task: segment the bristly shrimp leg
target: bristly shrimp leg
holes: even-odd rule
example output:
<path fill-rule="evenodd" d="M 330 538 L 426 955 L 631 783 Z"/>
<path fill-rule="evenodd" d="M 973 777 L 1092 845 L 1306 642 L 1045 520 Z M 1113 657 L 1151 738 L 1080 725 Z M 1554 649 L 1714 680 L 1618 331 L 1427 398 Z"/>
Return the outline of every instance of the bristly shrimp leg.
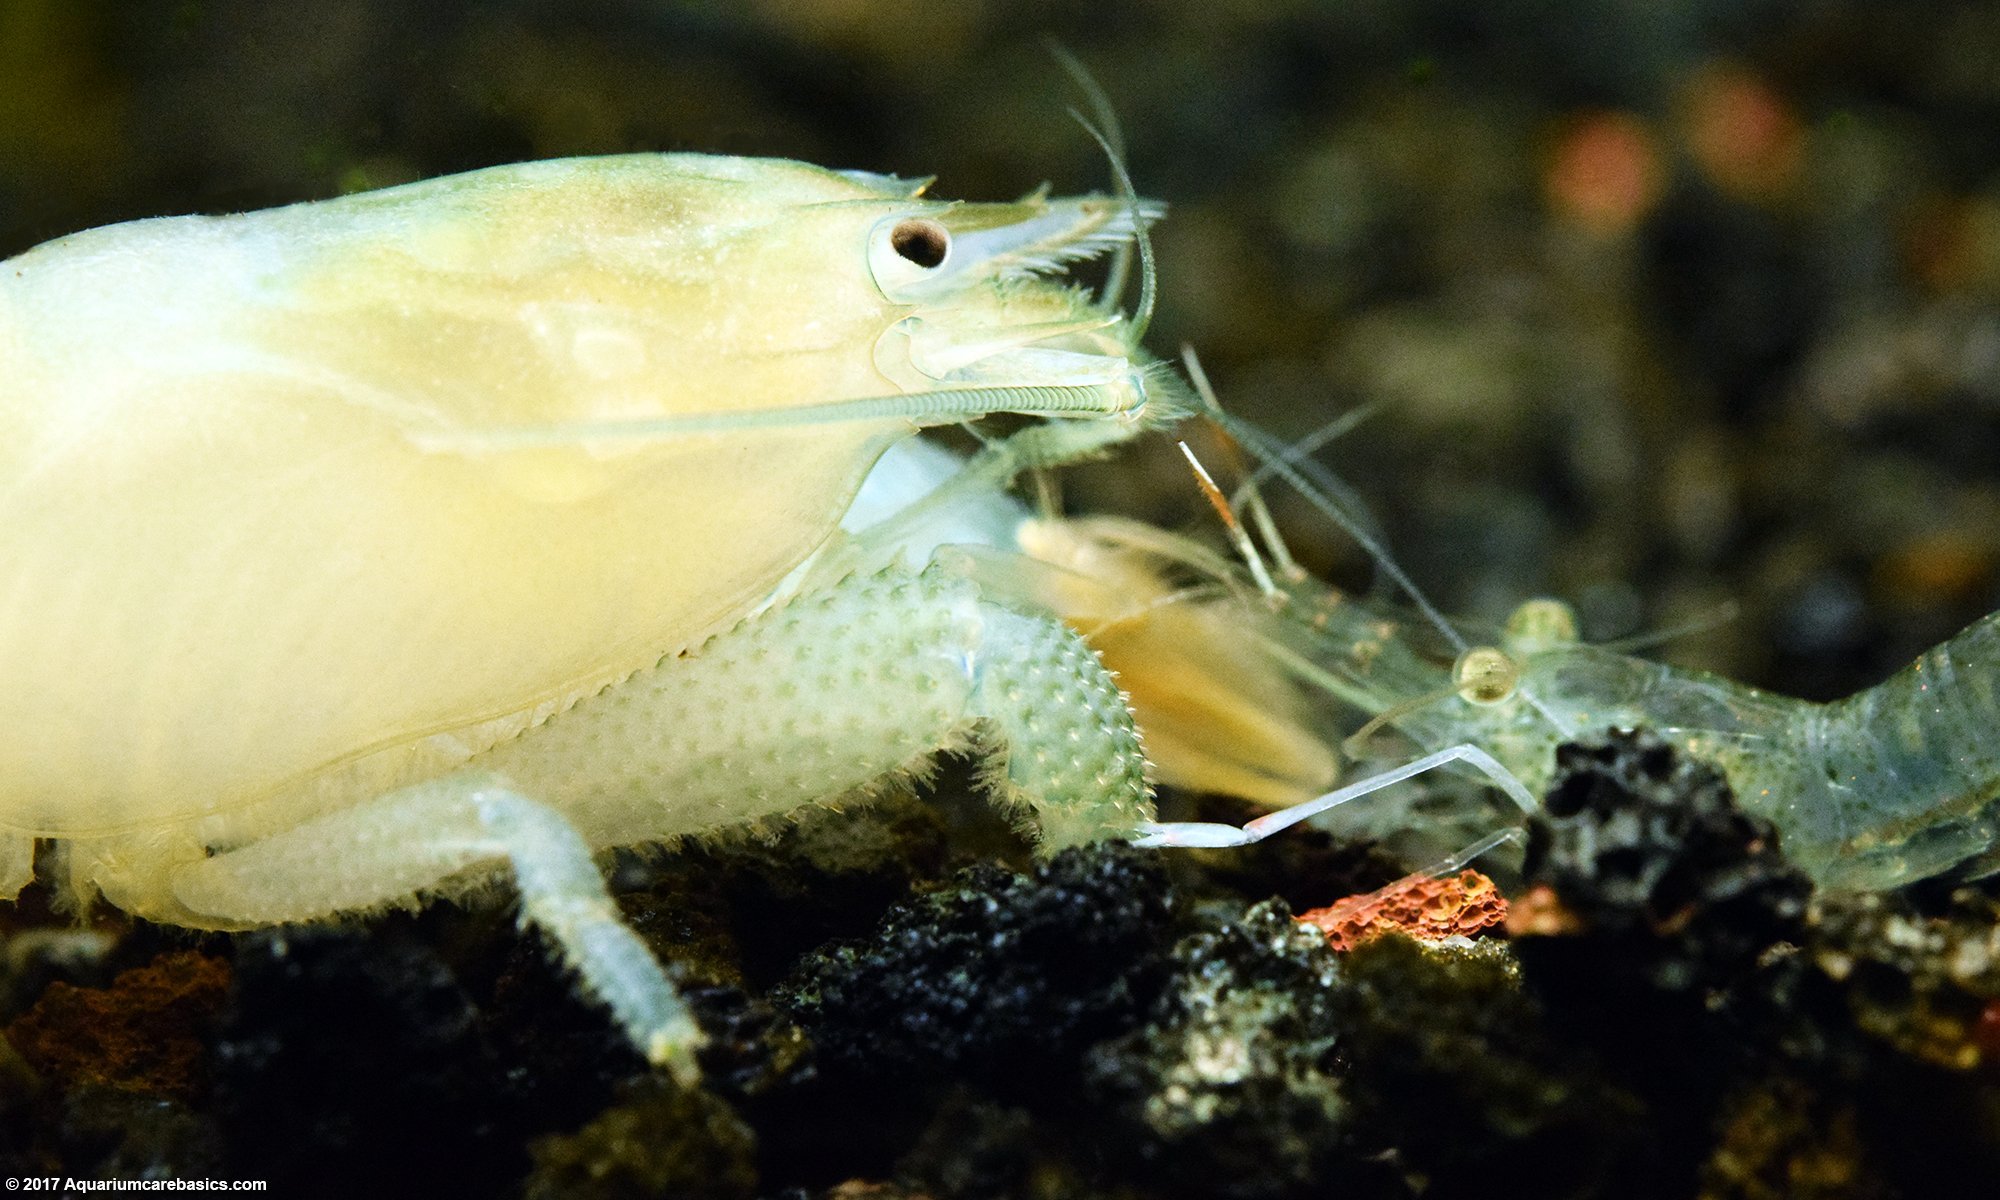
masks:
<path fill-rule="evenodd" d="M 897 567 L 849 576 L 805 591 L 683 655 L 638 674 L 470 763 L 563 810 L 593 847 L 624 845 L 740 824 L 845 796 L 884 778 L 924 766 L 939 749 L 973 745 L 990 750 L 997 798 L 1030 819 L 1045 850 L 1129 833 L 1153 816 L 1138 736 L 1115 682 L 1081 637 L 1053 619 L 1028 616 L 986 599 L 972 581 L 941 564 L 916 572 Z"/>
<path fill-rule="evenodd" d="M 1517 777 L 1484 750 L 1470 743 L 1449 747 L 1299 804 L 1253 820 L 1242 827 L 1202 822 L 1155 823 L 1145 827 L 1135 844 L 1152 847 L 1192 847 L 1209 848 L 1239 846 L 1258 842 L 1274 833 L 1337 806 L 1424 773 L 1459 761 L 1480 770 L 1528 814 L 1537 810 L 1537 801 Z"/>
<path fill-rule="evenodd" d="M 592 851 L 738 825 L 843 795 L 926 762 L 938 749 L 974 743 L 993 752 L 992 780 L 1003 803 L 1028 810 L 1045 849 L 1129 834 L 1153 815 L 1138 736 L 1117 685 L 1081 637 L 1054 620 L 1024 615 L 983 598 L 971 580 L 937 566 L 853 575 L 757 615 L 685 655 L 673 655 L 474 759 L 459 773 L 395 791 L 185 867 L 173 879 L 177 899 L 212 922 L 262 924 L 308 920 L 397 902 L 472 868 L 508 862 L 520 891 L 522 918 L 542 928 L 642 1051 L 678 1074 L 692 1076 L 700 1034 L 652 954 L 622 922 L 591 860 Z"/>
<path fill-rule="evenodd" d="M 250 925 L 298 921 L 387 904 L 488 860 L 510 862 L 521 899 L 521 922 L 543 928 L 591 993 L 607 1006 L 639 1050 L 686 1081 L 698 1077 L 692 1054 L 704 1037 L 651 953 L 622 919 L 580 834 L 561 814 L 486 777 L 462 773 L 402 789 L 362 805 L 328 814 L 282 833 L 205 860 L 175 874 L 175 897 L 196 912 Z"/>

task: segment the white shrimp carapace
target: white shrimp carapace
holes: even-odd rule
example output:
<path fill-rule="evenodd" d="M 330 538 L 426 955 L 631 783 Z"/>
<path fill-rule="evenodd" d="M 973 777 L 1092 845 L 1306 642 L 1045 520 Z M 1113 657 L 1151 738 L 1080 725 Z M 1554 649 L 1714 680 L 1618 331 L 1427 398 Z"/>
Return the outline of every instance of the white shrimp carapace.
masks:
<path fill-rule="evenodd" d="M 382 906 L 510 862 L 524 903 L 643 1047 L 682 1068 L 696 1036 L 653 962 L 617 921 L 587 856 L 609 846 L 737 823 L 841 792 L 974 735 L 1008 751 L 999 775 L 1056 843 L 1133 828 L 1149 812 L 1132 725 L 1101 665 L 1060 625 L 992 602 L 946 571 L 901 566 L 819 582 L 760 612 L 772 589 L 828 539 L 876 457 L 918 427 L 1006 411 L 1052 415 L 1079 449 L 1111 441 L 1159 414 L 1158 377 L 1116 306 L 1054 277 L 1063 264 L 1142 237 L 1152 206 L 1103 196 L 960 205 L 923 198 L 921 184 L 784 162 L 678 154 L 527 163 L 246 215 L 145 220 L 66 236 L 0 264 L 0 866 L 9 896 L 30 877 L 36 839 L 60 839 L 57 885 L 157 920 L 227 929 Z"/>

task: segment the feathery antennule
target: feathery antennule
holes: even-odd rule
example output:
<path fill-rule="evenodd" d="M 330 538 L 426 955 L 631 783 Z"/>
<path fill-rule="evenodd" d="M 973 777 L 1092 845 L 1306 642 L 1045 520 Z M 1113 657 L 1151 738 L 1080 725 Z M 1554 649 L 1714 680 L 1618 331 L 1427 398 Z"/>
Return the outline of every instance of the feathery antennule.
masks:
<path fill-rule="evenodd" d="M 1096 257 L 1108 251 L 1123 251 L 1131 245 L 1135 236 L 1143 236 L 1143 229 L 1160 220 L 1165 214 L 1165 204 L 1155 201 L 1139 200 L 1106 214 L 1102 224 L 1085 235 L 1042 248 L 1029 247 L 1013 253 L 1000 269 L 1002 277 L 1056 272 L 1070 263 Z"/>

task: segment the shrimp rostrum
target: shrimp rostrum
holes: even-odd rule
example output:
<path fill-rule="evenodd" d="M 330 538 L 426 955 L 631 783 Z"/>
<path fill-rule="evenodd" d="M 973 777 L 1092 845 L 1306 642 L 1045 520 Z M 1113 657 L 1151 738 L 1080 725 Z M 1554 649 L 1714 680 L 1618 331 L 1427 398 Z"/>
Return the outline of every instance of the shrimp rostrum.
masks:
<path fill-rule="evenodd" d="M 1144 321 L 1060 278 L 1065 263 L 1140 242 L 1157 209 L 1129 194 L 964 205 L 925 198 L 922 184 L 789 162 L 687 154 L 526 163 L 262 213 L 140 221 L 65 236 L 0 264 L 0 859 L 0 894 L 15 895 L 40 865 L 72 905 L 100 896 L 147 920 L 231 930 L 377 909 L 510 873 L 522 906 L 645 1054 L 685 1074 L 700 1036 L 655 960 L 620 919 L 591 858 L 598 851 L 750 822 L 911 770 L 939 749 L 972 744 L 992 752 L 995 788 L 1053 847 L 1140 828 L 1152 813 L 1143 757 L 1119 690 L 1084 643 L 1054 620 L 998 602 L 941 565 L 816 572 L 809 566 L 883 450 L 922 427 L 1003 411 L 1041 415 L 1058 457 L 1104 445 L 1164 418 L 1173 382 L 1137 348 Z"/>
<path fill-rule="evenodd" d="M 1530 811 L 1550 781 L 1559 744 L 1611 728 L 1647 728 L 1724 771 L 1744 808 L 1775 823 L 1788 856 L 1827 887 L 1887 889 L 1948 872 L 1968 877 L 2000 870 L 2000 613 L 1987 616 L 1877 686 L 1830 704 L 1792 698 L 1580 641 L 1573 613 L 1557 600 L 1530 600 L 1484 645 L 1473 645 L 1429 606 L 1328 488 L 1335 485 L 1286 447 L 1222 411 L 1205 395 L 1206 410 L 1264 461 L 1260 470 L 1282 477 L 1358 538 L 1414 597 L 1415 610 L 1351 597 L 1306 576 L 1274 544 L 1269 555 L 1286 569 L 1268 570 L 1241 523 L 1232 524 L 1249 570 L 1172 534 L 1124 520 L 1029 524 L 1016 538 L 1042 558 L 1103 586 L 1110 580 L 1193 572 L 1210 585 L 1171 592 L 1175 604 L 1223 613 L 1203 627 L 1229 647 L 1217 656 L 1284 676 L 1275 716 L 1295 705 L 1290 686 L 1366 721 L 1358 738 L 1388 726 L 1415 748 L 1405 764 L 1236 827 L 1198 824 L 1156 825 L 1144 840 L 1156 845 L 1240 845 L 1429 769 L 1472 770 Z M 1107 654 L 1137 698 L 1149 665 Z M 1077 583 L 1044 583 L 1045 601 L 1062 610 Z M 1158 754 L 1161 779 L 1178 783 L 1192 779 L 1175 758 Z M 1145 621 L 1153 601 L 1129 601 L 1124 623 Z M 1296 745 L 1312 723 L 1290 718 L 1283 746 Z M 1327 764 L 1287 774 L 1289 791 Z M 1163 659 L 1186 658 L 1187 648 L 1154 647 Z M 1247 489 L 1238 495 L 1257 516 L 1262 503 Z"/>

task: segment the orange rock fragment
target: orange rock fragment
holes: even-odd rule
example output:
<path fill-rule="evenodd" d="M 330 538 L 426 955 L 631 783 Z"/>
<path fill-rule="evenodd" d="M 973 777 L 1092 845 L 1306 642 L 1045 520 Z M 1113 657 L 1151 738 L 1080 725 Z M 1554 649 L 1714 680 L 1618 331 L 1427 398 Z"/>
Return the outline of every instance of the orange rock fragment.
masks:
<path fill-rule="evenodd" d="M 1458 936 L 1467 936 L 1506 921 L 1509 904 L 1489 878 L 1469 868 L 1456 875 L 1437 878 L 1416 874 L 1371 893 L 1346 898 L 1332 905 L 1298 915 L 1297 920 L 1321 928 L 1333 949 L 1343 952 L 1387 931 L 1398 931 L 1419 940 L 1439 941 Z"/>
<path fill-rule="evenodd" d="M 175 952 L 118 975 L 107 988 L 82 988 L 60 982 L 51 983 L 36 1004 L 5 1028 L 5 1035 L 28 1065 L 66 1086 L 89 1083 L 182 1096 L 192 1095 L 200 1086 L 204 1050 L 203 1033 L 226 999 L 230 970 L 226 961 L 193 952 Z"/>

